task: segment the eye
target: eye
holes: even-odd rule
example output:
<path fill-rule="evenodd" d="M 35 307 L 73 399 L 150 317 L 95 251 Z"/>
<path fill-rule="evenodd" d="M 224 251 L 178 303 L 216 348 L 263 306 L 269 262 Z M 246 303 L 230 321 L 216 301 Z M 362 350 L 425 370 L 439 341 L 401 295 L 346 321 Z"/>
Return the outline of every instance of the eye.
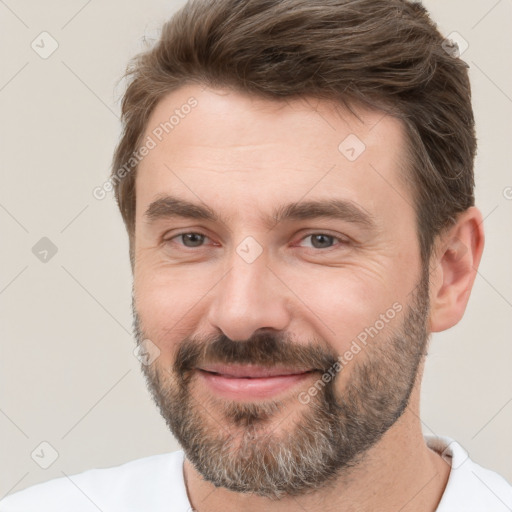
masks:
<path fill-rule="evenodd" d="M 306 236 L 301 240 L 302 244 L 303 242 L 309 239 L 311 243 L 304 245 L 307 247 L 311 247 L 317 249 L 325 249 L 330 248 L 334 246 L 336 241 L 343 243 L 344 241 L 337 237 L 324 233 L 315 233 Z"/>
<path fill-rule="evenodd" d="M 170 242 L 175 240 L 182 245 L 186 247 L 192 248 L 201 246 L 207 238 L 206 236 L 200 233 L 192 232 L 183 233 L 173 236 L 175 237 L 170 238 L 166 241 Z"/>

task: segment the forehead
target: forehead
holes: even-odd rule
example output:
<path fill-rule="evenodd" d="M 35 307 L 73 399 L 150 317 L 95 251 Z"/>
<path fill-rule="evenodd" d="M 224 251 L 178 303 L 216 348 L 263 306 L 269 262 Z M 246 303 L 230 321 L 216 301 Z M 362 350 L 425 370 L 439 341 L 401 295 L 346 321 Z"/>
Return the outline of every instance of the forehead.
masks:
<path fill-rule="evenodd" d="M 393 204 L 399 209 L 407 208 L 413 213 L 402 178 L 405 133 L 402 122 L 379 111 L 358 107 L 352 108 L 353 112 L 331 101 L 309 98 L 270 100 L 224 89 L 215 90 L 189 85 L 169 94 L 158 103 L 149 119 L 142 143 L 150 141 L 152 148 L 139 164 L 136 183 L 137 211 L 160 195 L 181 193 L 189 199 L 199 201 L 208 198 L 215 203 L 209 206 L 225 209 L 255 205 L 261 208 L 266 200 L 274 206 L 285 199 L 297 200 L 302 197 L 339 196 L 357 202 L 370 209 L 385 207 L 393 214 Z"/>

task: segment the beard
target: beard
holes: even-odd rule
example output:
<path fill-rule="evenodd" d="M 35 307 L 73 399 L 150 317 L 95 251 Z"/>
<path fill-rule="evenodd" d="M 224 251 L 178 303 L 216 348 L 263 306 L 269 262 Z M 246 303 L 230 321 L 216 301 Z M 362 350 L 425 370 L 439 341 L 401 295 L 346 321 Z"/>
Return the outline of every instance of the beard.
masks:
<path fill-rule="evenodd" d="M 329 485 L 361 463 L 367 453 L 395 423 L 407 407 L 428 343 L 428 273 L 424 275 L 413 292 L 400 325 L 392 329 L 389 325 L 381 332 L 345 367 L 330 382 L 324 383 L 306 405 L 295 396 L 280 400 L 242 402 L 212 397 L 200 401 L 192 390 L 198 377 L 196 368 L 208 363 L 247 364 L 318 369 L 318 378 L 336 363 L 338 355 L 322 343 L 298 344 L 282 333 L 266 330 L 258 331 L 247 341 L 233 341 L 222 334 L 208 337 L 183 339 L 178 345 L 172 368 L 159 367 L 156 361 L 149 365 L 141 365 L 150 392 L 169 428 L 183 449 L 187 458 L 204 479 L 215 486 L 241 493 L 250 493 L 272 499 L 305 494 Z M 146 338 L 134 306 L 134 329 L 138 345 Z M 291 407 L 293 399 L 300 403 L 277 423 L 276 417 Z M 293 420 L 278 428 L 293 413 Z M 342 376 L 344 380 L 341 386 L 335 385 Z"/>

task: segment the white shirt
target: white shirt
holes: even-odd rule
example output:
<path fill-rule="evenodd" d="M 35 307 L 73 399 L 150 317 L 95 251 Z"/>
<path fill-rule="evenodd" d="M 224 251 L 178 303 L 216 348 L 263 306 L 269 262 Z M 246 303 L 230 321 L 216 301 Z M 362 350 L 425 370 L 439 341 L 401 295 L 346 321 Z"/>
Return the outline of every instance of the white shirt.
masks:
<path fill-rule="evenodd" d="M 105 469 L 94 469 L 72 476 L 58 478 L 42 484 L 38 484 L 4 498 L 0 503 L 0 512 L 191 512 L 192 508 L 187 496 L 183 473 L 184 452 L 180 451 L 138 459 L 116 467 Z M 498 474 L 482 467 L 472 461 L 465 450 L 457 442 L 445 437 L 424 436 L 428 446 L 442 455 L 447 460 L 451 460 L 451 469 L 448 482 L 437 512 L 512 512 L 512 486 Z"/>

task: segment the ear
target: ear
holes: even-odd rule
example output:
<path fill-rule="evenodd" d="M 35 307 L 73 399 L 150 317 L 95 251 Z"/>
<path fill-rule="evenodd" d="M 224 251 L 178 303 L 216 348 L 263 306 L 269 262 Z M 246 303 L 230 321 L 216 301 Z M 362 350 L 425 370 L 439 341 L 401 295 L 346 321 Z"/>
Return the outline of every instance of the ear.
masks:
<path fill-rule="evenodd" d="M 430 289 L 430 326 L 431 332 L 439 332 L 447 329 L 458 323 L 464 314 L 483 251 L 484 243 L 483 218 L 480 211 L 474 206 L 459 215 L 456 223 L 440 236 L 431 260 Z"/>

